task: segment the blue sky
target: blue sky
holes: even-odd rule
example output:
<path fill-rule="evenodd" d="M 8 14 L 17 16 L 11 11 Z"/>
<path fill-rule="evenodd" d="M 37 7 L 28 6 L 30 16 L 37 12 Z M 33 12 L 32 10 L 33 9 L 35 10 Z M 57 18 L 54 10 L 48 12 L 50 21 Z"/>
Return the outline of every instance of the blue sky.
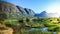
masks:
<path fill-rule="evenodd" d="M 55 7 L 57 7 L 57 6 L 60 7 L 60 0 L 3 0 L 9 2 L 16 5 L 20 6 L 24 8 L 28 8 L 32 9 L 35 13 L 39 13 L 43 11 L 52 12 L 53 12 Z M 57 8 L 57 9 L 58 9 L 59 8 Z"/>

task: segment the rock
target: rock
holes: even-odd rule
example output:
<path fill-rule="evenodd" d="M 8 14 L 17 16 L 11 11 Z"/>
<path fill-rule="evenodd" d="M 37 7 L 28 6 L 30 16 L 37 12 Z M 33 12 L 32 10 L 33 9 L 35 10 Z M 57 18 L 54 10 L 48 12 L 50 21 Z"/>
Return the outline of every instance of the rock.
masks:
<path fill-rule="evenodd" d="M 26 11 L 24 10 L 25 9 L 19 6 L 15 6 L 18 8 L 22 15 L 22 17 L 26 17 L 27 15 Z"/>
<path fill-rule="evenodd" d="M 33 10 L 27 8 L 23 8 L 19 6 L 16 6 L 22 14 L 22 16 L 27 18 L 32 17 L 34 17 L 34 13 L 35 14 Z"/>
<path fill-rule="evenodd" d="M 35 12 L 33 10 L 26 8 L 24 8 L 24 9 L 28 15 L 30 17 L 34 17 Z"/>

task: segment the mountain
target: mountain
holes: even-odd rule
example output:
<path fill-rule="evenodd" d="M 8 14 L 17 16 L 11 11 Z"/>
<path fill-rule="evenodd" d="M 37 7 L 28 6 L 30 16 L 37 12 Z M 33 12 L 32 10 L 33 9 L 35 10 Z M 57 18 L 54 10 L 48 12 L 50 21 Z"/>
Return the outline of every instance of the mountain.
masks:
<path fill-rule="evenodd" d="M 45 11 L 44 11 L 39 14 L 35 14 L 35 12 L 31 9 L 20 7 L 22 6 L 17 6 L 13 4 L 7 2 L 1 1 L 0 2 L 0 20 L 2 18 L 6 19 L 5 18 L 9 19 L 7 18 L 14 19 L 27 18 L 38 17 L 48 18 L 53 17 L 59 17 L 59 14 L 55 13 L 48 13 Z M 17 17 L 18 17 L 19 18 L 17 18 Z"/>
<path fill-rule="evenodd" d="M 21 11 L 22 17 L 27 17 L 27 14 L 23 7 L 17 6 L 16 6 L 18 9 L 20 13 Z"/>
<path fill-rule="evenodd" d="M 28 17 L 34 17 L 35 13 L 32 9 L 24 8 L 24 9 L 28 15 Z"/>
<path fill-rule="evenodd" d="M 19 11 L 16 6 L 17 5 L 12 4 L 8 2 L 0 1 L 0 20 L 2 18 L 13 19 L 18 19 L 21 18 L 22 15 L 20 11 L 19 13 Z M 17 17 L 18 17 L 19 18 L 17 18 Z"/>
<path fill-rule="evenodd" d="M 39 14 L 36 14 L 33 16 L 38 17 L 47 17 L 47 13 L 48 12 L 44 11 Z"/>
<path fill-rule="evenodd" d="M 0 1 L 0 18 L 5 18 L 9 19 L 7 18 L 14 19 L 26 18 L 34 17 L 34 13 L 35 14 L 33 10 L 26 8 L 22 8 L 24 7 L 17 6 L 8 2 Z M 18 17 L 19 18 L 17 18 L 17 17 Z"/>
<path fill-rule="evenodd" d="M 55 18 L 59 17 L 58 13 L 48 13 L 45 11 L 41 12 L 40 14 L 36 14 L 33 16 L 37 17 L 48 18 L 55 17 Z"/>
<path fill-rule="evenodd" d="M 21 13 L 22 15 L 22 17 L 31 18 L 29 17 L 34 17 L 35 12 L 32 10 L 27 8 L 19 7 L 21 6 L 16 6 Z"/>

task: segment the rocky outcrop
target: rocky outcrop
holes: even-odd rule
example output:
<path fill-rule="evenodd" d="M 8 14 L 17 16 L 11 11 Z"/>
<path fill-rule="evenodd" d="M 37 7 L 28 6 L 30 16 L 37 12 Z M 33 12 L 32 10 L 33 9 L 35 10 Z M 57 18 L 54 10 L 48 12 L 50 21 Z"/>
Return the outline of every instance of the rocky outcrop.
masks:
<path fill-rule="evenodd" d="M 27 8 L 23 8 L 19 6 L 16 6 L 22 14 L 23 17 L 28 17 L 26 18 L 30 17 L 34 17 L 34 13 L 35 14 L 33 10 Z"/>
<path fill-rule="evenodd" d="M 24 8 L 24 9 L 28 15 L 30 17 L 34 17 L 34 13 L 35 14 L 33 10 L 26 8 Z"/>
<path fill-rule="evenodd" d="M 27 17 L 27 14 L 25 10 L 23 10 L 25 9 L 19 6 L 15 6 L 18 8 L 22 15 L 22 17 Z"/>

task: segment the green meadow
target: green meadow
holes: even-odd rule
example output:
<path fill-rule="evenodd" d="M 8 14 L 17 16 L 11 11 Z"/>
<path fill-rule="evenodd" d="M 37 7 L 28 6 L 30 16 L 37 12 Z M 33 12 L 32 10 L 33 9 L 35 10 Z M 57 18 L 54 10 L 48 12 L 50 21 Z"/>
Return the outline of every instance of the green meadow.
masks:
<path fill-rule="evenodd" d="M 2 24 L 6 25 L 8 27 L 13 28 L 14 32 L 12 33 L 17 34 L 60 34 L 60 18 L 25 18 L 23 19 L 19 19 L 21 20 L 15 19 L 11 19 L 1 20 Z M 4 28 L 3 27 L 3 29 L 4 29 Z"/>

